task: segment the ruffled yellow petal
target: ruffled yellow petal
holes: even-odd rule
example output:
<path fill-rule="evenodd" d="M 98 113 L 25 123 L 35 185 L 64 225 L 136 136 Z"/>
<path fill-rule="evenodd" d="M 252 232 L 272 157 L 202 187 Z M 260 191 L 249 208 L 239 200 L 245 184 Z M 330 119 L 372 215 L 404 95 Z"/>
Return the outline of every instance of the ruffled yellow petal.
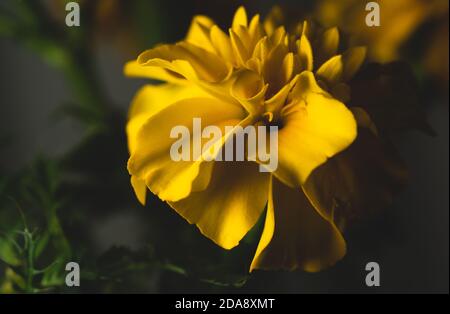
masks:
<path fill-rule="evenodd" d="M 261 109 L 263 105 L 265 93 L 268 87 L 263 81 L 259 75 L 252 71 L 242 71 L 238 76 L 234 82 L 230 90 L 230 94 L 239 101 L 240 104 L 251 114 L 257 114 Z"/>
<path fill-rule="evenodd" d="M 194 85 L 183 85 L 164 84 L 160 85 L 147 85 L 141 88 L 135 96 L 132 101 L 129 112 L 129 119 L 126 127 L 129 151 L 132 153 L 137 145 L 137 135 L 140 129 L 147 119 L 172 104 L 178 101 L 186 98 L 201 97 L 207 96 L 208 94 Z"/>
<path fill-rule="evenodd" d="M 179 75 L 174 72 L 168 71 L 164 68 L 153 66 L 144 66 L 138 63 L 138 62 L 134 60 L 126 63 L 124 70 L 124 74 L 129 77 L 143 78 L 147 78 L 171 83 L 183 85 L 188 83 L 185 78 Z"/>
<path fill-rule="evenodd" d="M 196 224 L 203 234 L 225 249 L 230 249 L 236 246 L 248 231 L 254 226 L 264 209 L 267 199 L 270 175 L 266 173 L 259 173 L 257 163 L 247 162 L 215 162 L 210 183 L 204 191 L 191 193 L 188 197 L 178 202 L 170 202 L 171 206 L 182 216 L 192 224 Z"/>
<path fill-rule="evenodd" d="M 356 123 L 352 114 L 344 104 L 333 98 L 318 86 L 312 73 L 307 71 L 301 73 L 297 82 L 288 98 L 290 103 L 287 107 L 283 108 L 281 126 L 278 136 L 278 143 L 279 165 L 275 175 L 288 185 L 299 187 L 305 182 L 311 172 L 329 158 L 349 146 L 356 137 Z"/>
<path fill-rule="evenodd" d="M 149 118 L 140 129 L 137 138 L 137 145 L 128 162 L 128 169 L 131 175 L 135 175 L 145 181 L 150 190 L 164 200 L 171 201 L 178 201 L 188 196 L 193 188 L 193 183 L 199 174 L 201 164 L 204 163 L 203 156 L 191 156 L 191 161 L 172 161 L 170 154 L 170 148 L 177 139 L 170 138 L 171 131 L 174 126 L 185 126 L 190 130 L 191 142 L 193 134 L 192 126 L 194 118 L 201 118 L 202 128 L 212 125 L 219 126 L 236 125 L 245 118 L 245 113 L 242 107 L 210 98 L 192 98 L 182 100 L 171 105 Z M 219 144 L 222 145 L 223 137 Z"/>
<path fill-rule="evenodd" d="M 203 97 L 207 97 L 209 94 L 193 84 L 187 85 L 162 84 L 160 85 L 146 85 L 139 90 L 132 100 L 129 112 L 129 121 L 132 121 L 136 117 L 142 114 L 146 116 L 147 118 L 157 113 L 168 106 L 178 101 L 186 98 Z"/>
<path fill-rule="evenodd" d="M 260 269 L 270 270 L 277 269 L 291 270 L 300 269 L 310 272 L 316 272 L 333 265 L 345 255 L 346 251 L 345 241 L 336 226 L 322 217 L 312 206 L 301 189 L 292 189 L 273 178 L 271 186 L 264 230 L 249 271 Z"/>
<path fill-rule="evenodd" d="M 185 78 L 192 81 L 199 79 L 209 82 L 219 82 L 223 80 L 229 75 L 230 69 L 222 59 L 214 53 L 208 51 L 202 48 L 187 42 L 181 42 L 174 45 L 163 45 L 143 52 L 138 58 L 138 63 L 143 66 L 155 67 L 159 67 L 176 74 L 181 78 Z"/>
<path fill-rule="evenodd" d="M 141 128 L 143 124 L 147 121 L 148 117 L 148 116 L 144 114 L 139 114 L 141 115 L 136 115 L 136 116 L 129 120 L 126 126 L 127 139 L 128 147 L 130 153 L 134 152 L 138 144 L 137 139 L 137 135 Z"/>
<path fill-rule="evenodd" d="M 129 120 L 126 127 L 128 145 L 130 153 L 134 152 L 138 144 L 137 140 L 137 136 L 142 126 L 147 120 L 150 117 L 172 104 L 182 99 L 193 97 L 200 97 L 208 95 L 196 86 L 165 84 L 160 85 L 147 85 L 141 88 L 134 98 L 129 111 Z M 132 186 L 139 201 L 143 204 L 145 204 L 146 192 L 146 187 L 144 181 L 135 176 L 131 176 L 131 182 Z"/>

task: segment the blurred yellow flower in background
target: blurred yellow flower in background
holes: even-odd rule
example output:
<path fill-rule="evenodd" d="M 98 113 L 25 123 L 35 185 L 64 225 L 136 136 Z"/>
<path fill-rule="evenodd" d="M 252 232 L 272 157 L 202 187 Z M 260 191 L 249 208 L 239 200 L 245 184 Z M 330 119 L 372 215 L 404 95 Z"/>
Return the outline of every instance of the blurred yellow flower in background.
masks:
<path fill-rule="evenodd" d="M 382 62 L 394 61 L 398 56 L 400 46 L 413 34 L 422 23 L 432 16 L 441 13 L 443 9 L 448 8 L 448 1 L 436 0 L 402 0 L 390 1 L 382 0 L 378 1 L 380 9 L 381 25 L 378 27 L 368 27 L 365 23 L 365 17 L 368 13 L 365 9 L 367 1 L 353 0 L 334 1 L 332 0 L 322 0 L 318 8 L 317 19 L 325 25 L 338 25 L 343 30 L 350 34 L 355 35 L 366 44 L 370 45 L 370 51 L 369 55 L 375 60 Z"/>
<path fill-rule="evenodd" d="M 354 46 L 341 52 L 340 33 L 336 27 L 322 28 L 306 21 L 298 24 L 290 33 L 281 25 L 282 13 L 276 7 L 263 22 L 257 14 L 249 20 L 243 7 L 236 11 L 231 28 L 226 34 L 207 16 L 195 16 L 185 40 L 174 44 L 165 44 L 146 51 L 125 66 L 125 75 L 160 80 L 164 84 L 143 86 L 133 99 L 129 114 L 127 132 L 130 155 L 128 170 L 131 175 L 131 183 L 140 202 L 145 205 L 147 189 L 165 201 L 190 223 L 196 224 L 203 234 L 225 249 L 232 249 L 256 223 L 267 205 L 265 226 L 250 269 L 301 269 L 313 272 L 333 265 L 345 255 L 346 245 L 339 228 L 344 226 L 349 214 L 362 209 L 374 199 L 386 200 L 403 181 L 405 174 L 402 164 L 386 152 L 385 143 L 379 139 L 377 127 L 362 107 L 348 105 L 352 95 L 349 83 L 365 61 L 366 47 Z M 169 137 L 171 127 L 178 125 L 191 125 L 192 118 L 202 118 L 202 124 L 222 126 L 275 125 L 279 127 L 278 146 L 279 168 L 272 173 L 259 173 L 257 163 L 249 161 L 240 162 L 172 161 L 168 152 L 174 140 Z M 233 133 L 224 135 L 219 145 L 224 143 Z"/>
<path fill-rule="evenodd" d="M 328 0 L 321 0 L 317 6 L 315 18 L 325 26 L 337 26 L 342 30 L 353 36 L 352 41 L 369 46 L 369 52 L 368 57 L 373 60 L 384 63 L 400 59 L 401 49 L 411 40 L 420 29 L 427 24 L 436 24 L 428 27 L 426 37 L 429 41 L 425 50 L 422 63 L 424 70 L 440 79 L 448 84 L 448 45 L 444 43 L 448 41 L 448 14 L 449 0 L 380 0 L 376 1 L 379 5 L 381 22 L 379 27 L 366 27 L 365 18 L 368 13 L 364 8 L 369 1 L 353 0 L 344 0 L 340 1 Z"/>

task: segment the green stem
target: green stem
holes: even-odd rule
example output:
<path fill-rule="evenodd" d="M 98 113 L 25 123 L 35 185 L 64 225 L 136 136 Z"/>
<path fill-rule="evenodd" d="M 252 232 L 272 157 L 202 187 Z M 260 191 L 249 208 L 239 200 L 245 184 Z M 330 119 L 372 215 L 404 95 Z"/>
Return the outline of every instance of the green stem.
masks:
<path fill-rule="evenodd" d="M 34 245 L 32 237 L 32 235 L 26 228 L 25 233 L 26 257 L 27 258 L 26 263 L 26 285 L 25 289 L 26 293 L 33 293 L 34 291 L 33 285 L 34 271 Z"/>

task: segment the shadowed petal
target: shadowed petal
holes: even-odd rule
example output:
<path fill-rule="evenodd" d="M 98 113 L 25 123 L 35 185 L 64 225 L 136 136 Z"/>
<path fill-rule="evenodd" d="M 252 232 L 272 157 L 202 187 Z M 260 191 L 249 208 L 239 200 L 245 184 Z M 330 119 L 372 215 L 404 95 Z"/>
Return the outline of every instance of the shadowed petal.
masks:
<path fill-rule="evenodd" d="M 408 175 L 406 167 L 393 148 L 387 143 L 383 141 L 366 128 L 359 128 L 358 136 L 354 143 L 346 150 L 333 157 L 324 164 L 313 171 L 304 186 L 305 193 L 319 212 L 330 219 L 334 219 L 337 225 L 342 229 L 350 222 L 356 219 L 360 219 L 373 214 L 390 204 L 395 193 L 406 183 Z"/>
<path fill-rule="evenodd" d="M 262 269 L 266 270 L 277 269 L 293 270 L 300 269 L 311 272 L 316 272 L 333 265 L 346 254 L 346 242 L 334 224 L 324 219 L 312 206 L 301 189 L 292 189 L 273 178 L 271 182 L 271 186 L 264 230 L 254 258 L 251 265 L 250 271 L 257 269 Z"/>

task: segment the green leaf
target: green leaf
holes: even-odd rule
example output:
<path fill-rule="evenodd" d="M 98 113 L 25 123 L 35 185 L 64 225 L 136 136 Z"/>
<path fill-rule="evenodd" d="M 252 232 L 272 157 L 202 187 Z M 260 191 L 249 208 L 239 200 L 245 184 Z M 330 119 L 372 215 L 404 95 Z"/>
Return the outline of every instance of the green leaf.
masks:
<path fill-rule="evenodd" d="M 5 234 L 5 235 L 0 234 L 0 260 L 11 266 L 18 266 L 22 263 L 21 262 L 20 252 L 18 252 L 18 246 L 14 239 L 12 235 Z"/>
<path fill-rule="evenodd" d="M 42 253 L 46 248 L 49 242 L 50 238 L 50 233 L 48 232 L 44 232 L 43 234 L 39 236 L 40 237 L 36 239 L 35 256 L 36 259 L 40 257 Z"/>
<path fill-rule="evenodd" d="M 65 277 L 64 264 L 59 261 L 55 261 L 55 262 L 45 269 L 43 271 L 44 274 L 41 281 L 41 285 L 44 287 L 52 287 L 59 286 L 63 285 L 65 281 Z"/>

